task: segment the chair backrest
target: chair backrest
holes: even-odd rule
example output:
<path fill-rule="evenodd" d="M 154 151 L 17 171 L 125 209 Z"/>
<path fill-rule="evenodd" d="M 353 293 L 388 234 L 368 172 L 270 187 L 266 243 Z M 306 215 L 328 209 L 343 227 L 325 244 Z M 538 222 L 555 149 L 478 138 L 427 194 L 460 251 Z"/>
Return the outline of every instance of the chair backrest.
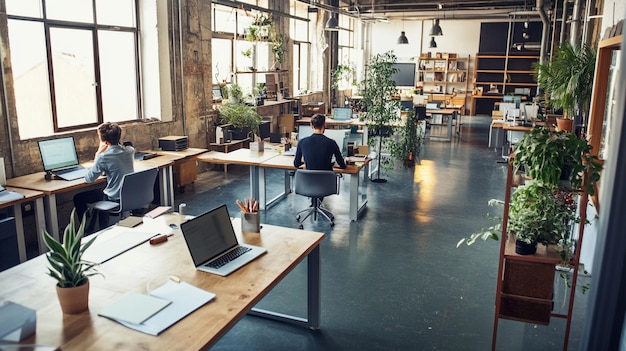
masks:
<path fill-rule="evenodd" d="M 426 120 L 427 118 L 426 110 L 426 106 L 415 106 L 415 113 L 418 121 L 419 120 Z"/>
<path fill-rule="evenodd" d="M 323 197 L 335 194 L 339 194 L 339 179 L 338 175 L 332 171 L 318 170 L 312 170 L 298 169 L 295 173 L 295 193 L 301 195 L 309 197 Z"/>
<path fill-rule="evenodd" d="M 124 175 L 122 182 L 122 187 L 120 197 L 120 212 L 142 208 L 150 204 L 154 198 L 154 185 L 158 172 L 157 168 L 153 168 L 131 173 Z"/>

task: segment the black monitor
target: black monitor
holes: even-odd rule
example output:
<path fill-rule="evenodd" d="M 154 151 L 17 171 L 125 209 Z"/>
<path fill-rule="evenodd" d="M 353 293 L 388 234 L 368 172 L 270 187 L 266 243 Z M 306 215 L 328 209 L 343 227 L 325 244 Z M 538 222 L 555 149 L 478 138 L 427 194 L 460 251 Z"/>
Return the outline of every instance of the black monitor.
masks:
<path fill-rule="evenodd" d="M 263 139 L 270 137 L 271 128 L 271 124 L 270 121 L 263 121 L 259 126 L 259 136 L 262 140 Z"/>

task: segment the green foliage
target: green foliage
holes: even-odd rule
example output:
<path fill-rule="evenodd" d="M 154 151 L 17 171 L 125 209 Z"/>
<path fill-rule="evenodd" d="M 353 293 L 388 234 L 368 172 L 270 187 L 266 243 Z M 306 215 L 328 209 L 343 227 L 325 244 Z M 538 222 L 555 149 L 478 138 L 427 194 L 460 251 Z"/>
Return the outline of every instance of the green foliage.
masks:
<path fill-rule="evenodd" d="M 258 126 L 262 121 L 262 117 L 257 112 L 254 106 L 249 106 L 244 103 L 223 103 L 219 109 L 219 113 L 223 121 L 228 124 L 232 124 L 236 128 L 250 128 L 254 133 L 258 133 Z"/>
<path fill-rule="evenodd" d="M 561 190 L 556 186 L 535 181 L 528 185 L 518 187 L 512 196 L 509 211 L 508 232 L 516 234 L 516 239 L 527 243 L 557 244 L 563 239 L 568 240 L 572 224 L 578 220 L 576 213 L 576 203 L 573 198 L 572 193 Z"/>
<path fill-rule="evenodd" d="M 252 56 L 252 48 L 248 48 L 248 49 L 242 51 L 242 55 L 249 58 Z"/>
<path fill-rule="evenodd" d="M 243 92 L 241 88 L 242 87 L 237 84 L 231 84 L 229 90 L 229 97 L 232 98 L 232 99 L 234 103 L 241 103 L 243 99 Z"/>
<path fill-rule="evenodd" d="M 376 55 L 369 61 L 367 74 L 365 79 L 361 82 L 363 94 L 362 103 L 366 110 L 364 119 L 370 129 L 381 131 L 385 128 L 390 128 L 399 118 L 398 112 L 400 105 L 400 101 L 392 98 L 396 93 L 395 82 L 391 80 L 391 76 L 398 71 L 393 66 L 397 61 L 397 56 L 391 51 Z M 377 138 L 378 142 L 378 162 L 378 175 L 380 179 L 381 163 L 381 153 L 383 144 L 383 140 L 389 136 L 382 136 Z"/>
<path fill-rule="evenodd" d="M 272 33 L 271 36 L 271 49 L 274 56 L 275 61 L 281 65 L 284 60 L 284 55 L 285 51 L 284 44 L 285 38 L 282 34 L 278 35 L 275 34 L 277 33 Z"/>
<path fill-rule="evenodd" d="M 591 100 L 596 58 L 596 51 L 592 48 L 586 45 L 578 46 L 573 46 L 568 42 L 564 42 L 557 49 L 549 62 L 535 65 L 535 78 L 540 88 L 544 89 L 550 98 L 546 101 L 548 105 L 557 109 L 563 109 L 568 117 L 573 118 L 576 106 L 586 115 L 589 110 L 589 105 Z"/>
<path fill-rule="evenodd" d="M 513 165 L 516 172 L 523 166 L 530 177 L 545 184 L 552 185 L 558 185 L 561 177 L 562 170 L 570 170 L 569 179 L 571 186 L 578 189 L 582 186 L 583 175 L 586 171 L 590 175 L 586 185 L 589 195 L 594 195 L 594 185 L 599 179 L 602 166 L 597 157 L 589 154 L 591 147 L 586 140 L 577 138 L 574 134 L 565 131 L 553 132 L 546 128 L 534 128 L 525 133 L 520 143 L 515 146 L 513 152 Z"/>
<path fill-rule="evenodd" d="M 351 84 L 355 84 L 356 73 L 356 69 L 353 64 L 347 64 L 345 65 L 339 64 L 331 74 L 332 84 L 332 88 L 335 89 L 339 87 L 339 85 L 342 81 L 346 81 Z"/>
<path fill-rule="evenodd" d="M 63 236 L 63 243 L 61 243 L 44 230 L 42 234 L 45 244 L 51 250 L 46 255 L 49 265 L 47 274 L 58 281 L 57 285 L 62 288 L 74 287 L 79 286 L 85 283 L 88 277 L 99 274 L 94 268 L 95 264 L 89 264 L 82 261 L 82 255 L 93 243 L 97 236 L 95 236 L 81 245 L 81 240 L 84 234 L 85 222 L 85 215 L 77 229 L 75 225 L 75 209 L 73 209 L 71 214 L 70 223 L 66 226 Z"/>
<path fill-rule="evenodd" d="M 424 139 L 422 130 L 422 126 L 418 121 L 415 111 L 410 111 L 407 116 L 405 125 L 401 130 L 401 136 L 399 140 L 393 143 L 392 143 L 390 151 L 392 156 L 401 161 L 408 160 L 411 154 L 415 159 L 419 156 Z"/>
<path fill-rule="evenodd" d="M 483 227 L 479 232 L 473 233 L 467 237 L 462 238 L 456 245 L 457 248 L 464 243 L 469 246 L 475 243 L 479 239 L 486 241 L 490 239 L 498 241 L 502 228 L 502 216 L 494 216 L 487 212 L 486 218 L 491 221 L 495 222 L 495 224 L 491 226 L 487 227 Z M 489 201 L 489 206 L 493 206 L 496 204 L 502 204 L 502 201 L 493 199 Z"/>

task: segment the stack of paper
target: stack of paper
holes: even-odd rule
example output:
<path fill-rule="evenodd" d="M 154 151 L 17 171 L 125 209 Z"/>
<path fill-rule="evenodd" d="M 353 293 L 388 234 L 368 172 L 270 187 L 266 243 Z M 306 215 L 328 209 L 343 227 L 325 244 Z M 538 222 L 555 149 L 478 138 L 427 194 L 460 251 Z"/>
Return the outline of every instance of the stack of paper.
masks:
<path fill-rule="evenodd" d="M 146 295 L 141 295 L 140 302 L 128 309 L 128 313 L 122 313 L 117 310 L 129 302 L 127 295 L 112 305 L 105 308 L 99 314 L 105 317 L 110 318 L 130 328 L 152 335 L 157 335 L 198 308 L 215 298 L 215 294 L 198 288 L 184 282 L 178 283 L 168 279 L 167 283 L 151 292 L 150 296 Z M 166 305 L 157 310 L 160 304 L 155 301 L 147 301 L 151 297 L 157 300 L 168 302 Z M 154 312 L 144 319 L 144 317 L 152 311 Z M 140 305 L 146 308 L 139 308 Z M 111 310 L 115 312 L 111 315 Z M 131 310 L 141 310 L 139 311 L 129 311 Z M 134 322 L 128 321 L 132 319 Z M 135 323 L 140 320 L 141 322 Z"/>

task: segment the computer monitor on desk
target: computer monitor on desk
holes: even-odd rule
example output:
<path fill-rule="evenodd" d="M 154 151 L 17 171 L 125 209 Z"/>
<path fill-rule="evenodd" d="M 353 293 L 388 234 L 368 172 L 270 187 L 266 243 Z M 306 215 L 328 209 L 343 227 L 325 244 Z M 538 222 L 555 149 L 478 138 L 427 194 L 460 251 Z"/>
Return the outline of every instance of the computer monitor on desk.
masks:
<path fill-rule="evenodd" d="M 350 107 L 335 107 L 333 110 L 333 117 L 332 115 L 333 120 L 338 121 L 346 121 L 351 119 L 352 117 L 352 108 Z"/>

